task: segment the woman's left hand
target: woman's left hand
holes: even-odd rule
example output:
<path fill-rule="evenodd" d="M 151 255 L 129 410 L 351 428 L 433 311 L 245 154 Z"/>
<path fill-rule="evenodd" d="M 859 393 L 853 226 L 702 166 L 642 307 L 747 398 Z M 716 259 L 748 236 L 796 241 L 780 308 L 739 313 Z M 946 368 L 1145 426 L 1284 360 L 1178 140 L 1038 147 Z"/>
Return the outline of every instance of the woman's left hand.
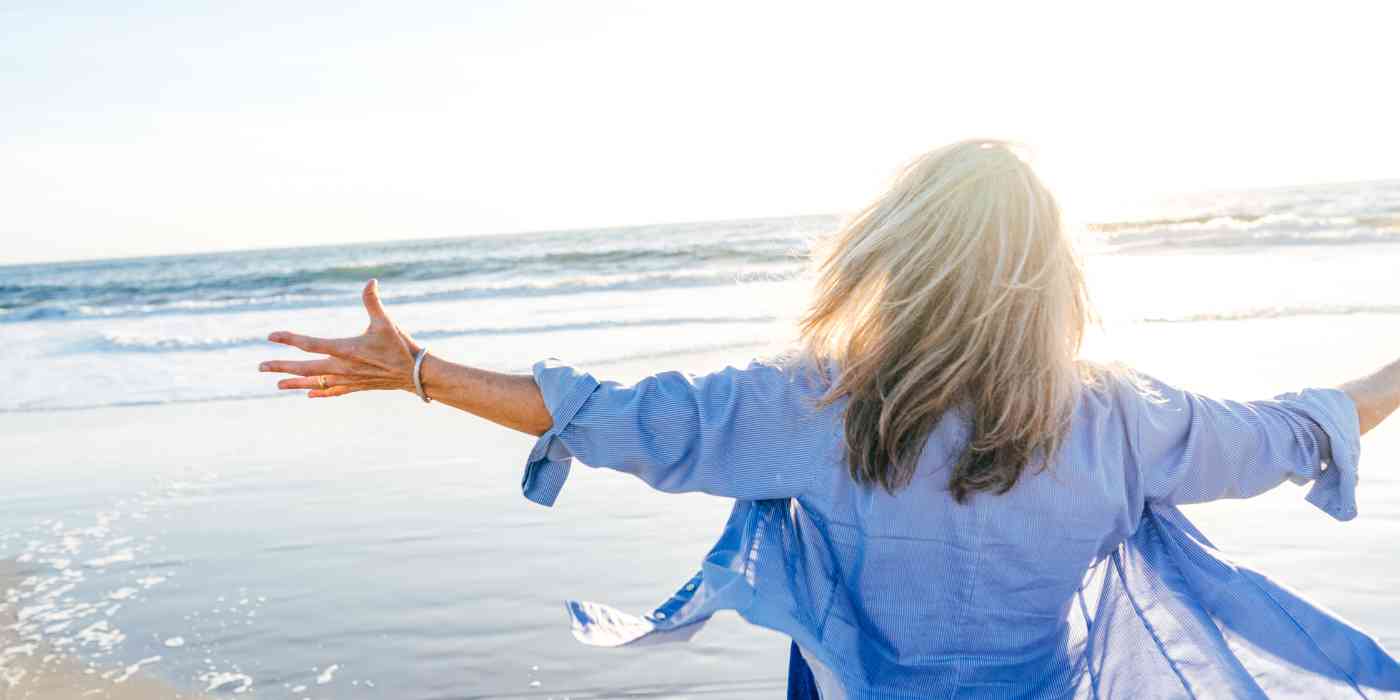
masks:
<path fill-rule="evenodd" d="M 267 340 L 328 357 L 307 361 L 273 360 L 262 362 L 258 371 L 294 374 L 300 377 L 280 380 L 277 385 L 279 389 L 310 389 L 308 396 L 313 398 L 338 396 L 364 390 L 387 390 L 396 389 L 414 392 L 412 373 L 414 358 L 421 348 L 389 318 L 378 296 L 377 281 L 372 279 L 365 286 L 361 297 L 371 322 L 365 332 L 355 338 L 325 339 L 281 331 L 271 333 Z"/>

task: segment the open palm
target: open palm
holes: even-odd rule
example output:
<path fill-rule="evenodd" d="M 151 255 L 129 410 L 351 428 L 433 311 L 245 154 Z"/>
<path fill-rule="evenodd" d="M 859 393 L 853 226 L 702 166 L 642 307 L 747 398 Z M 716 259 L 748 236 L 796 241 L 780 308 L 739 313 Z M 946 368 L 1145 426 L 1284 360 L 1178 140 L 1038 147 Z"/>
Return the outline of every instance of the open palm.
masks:
<path fill-rule="evenodd" d="M 421 348 L 390 319 L 379 298 L 377 281 L 372 279 L 363 287 L 362 300 L 370 320 L 367 329 L 359 336 L 335 339 L 320 338 L 284 331 L 273 332 L 268 337 L 269 341 L 297 348 L 307 352 L 325 356 L 315 360 L 271 360 L 260 363 L 258 371 L 300 375 L 277 382 L 279 390 L 310 389 L 309 398 L 332 397 L 367 390 L 413 390 L 412 371 L 415 357 Z"/>

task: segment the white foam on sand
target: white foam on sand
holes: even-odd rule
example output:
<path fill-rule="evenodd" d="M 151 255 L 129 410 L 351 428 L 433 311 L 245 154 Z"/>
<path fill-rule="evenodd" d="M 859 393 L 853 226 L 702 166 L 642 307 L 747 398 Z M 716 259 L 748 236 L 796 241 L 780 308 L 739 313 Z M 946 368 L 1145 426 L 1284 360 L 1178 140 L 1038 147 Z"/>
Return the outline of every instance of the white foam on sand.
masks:
<path fill-rule="evenodd" d="M 142 666 L 158 662 L 162 657 L 158 655 L 142 659 L 120 670 L 120 673 L 112 670 L 102 676 L 111 680 L 115 683 L 123 683 L 129 679 L 140 670 Z"/>
<path fill-rule="evenodd" d="M 333 664 L 320 673 L 317 678 L 316 681 L 318 685 L 323 685 L 332 681 L 336 672 L 341 667 L 337 664 Z"/>
<path fill-rule="evenodd" d="M 135 560 L 135 554 L 132 549 L 128 548 L 119 551 L 108 556 L 92 559 L 84 562 L 84 565 L 90 568 L 105 568 L 118 563 L 129 562 Z"/>
<path fill-rule="evenodd" d="M 130 587 L 124 587 L 110 593 L 109 593 L 108 598 L 112 600 L 125 600 L 132 597 L 138 593 L 138 589 Z"/>
<path fill-rule="evenodd" d="M 84 628 L 74 637 L 81 646 L 93 645 L 102 651 L 109 651 L 126 639 L 126 635 L 118 628 L 112 625 L 106 620 L 100 620 Z"/>
<path fill-rule="evenodd" d="M 75 602 L 67 597 L 32 606 L 25 606 L 26 621 L 19 621 L 19 606 L 15 605 L 23 596 L 35 597 L 34 588 L 46 580 L 43 576 L 19 578 L 19 570 L 13 562 L 0 560 L 0 589 L 5 591 L 5 603 L 0 608 L 0 698 L 22 697 L 31 700 L 68 700 L 81 697 L 102 697 L 111 700 L 192 700 L 202 695 L 173 687 L 142 671 L 161 660 L 161 656 L 151 655 L 129 664 L 102 664 L 99 659 L 110 656 L 127 636 L 105 619 L 87 624 L 74 634 L 75 621 L 102 612 L 98 604 Z"/>
<path fill-rule="evenodd" d="M 253 679 L 246 674 L 235 672 L 209 672 L 199 675 L 197 679 L 207 684 L 205 692 L 222 691 L 230 691 L 237 694 L 245 693 L 252 685 Z"/>

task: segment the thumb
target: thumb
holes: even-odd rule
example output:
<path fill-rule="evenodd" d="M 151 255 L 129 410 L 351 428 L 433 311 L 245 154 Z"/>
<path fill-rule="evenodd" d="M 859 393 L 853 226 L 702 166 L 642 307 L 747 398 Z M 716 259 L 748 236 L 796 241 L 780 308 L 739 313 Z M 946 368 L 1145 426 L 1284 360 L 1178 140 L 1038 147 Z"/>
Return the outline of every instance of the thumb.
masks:
<path fill-rule="evenodd" d="M 372 278 L 365 286 L 362 295 L 363 303 L 371 319 L 385 322 L 389 321 L 388 316 L 379 298 L 377 280 Z"/>

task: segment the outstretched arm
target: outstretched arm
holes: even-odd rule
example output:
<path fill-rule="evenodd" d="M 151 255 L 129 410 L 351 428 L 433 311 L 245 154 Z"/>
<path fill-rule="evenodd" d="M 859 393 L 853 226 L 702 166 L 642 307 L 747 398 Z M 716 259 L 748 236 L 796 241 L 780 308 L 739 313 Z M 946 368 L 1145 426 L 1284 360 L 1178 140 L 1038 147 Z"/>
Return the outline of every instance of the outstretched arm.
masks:
<path fill-rule="evenodd" d="M 421 378 L 425 392 L 430 398 L 512 429 L 538 437 L 550 429 L 552 420 L 537 384 L 532 375 L 499 373 L 457 364 L 429 355 L 424 361 L 421 371 Z"/>
<path fill-rule="evenodd" d="M 1360 432 L 1364 434 L 1371 430 L 1400 407 L 1400 361 L 1396 361 L 1368 376 L 1343 384 L 1339 388 L 1348 394 L 1356 406 L 1360 425 Z"/>
<path fill-rule="evenodd" d="M 376 280 L 370 280 L 363 290 L 362 299 L 370 320 L 368 328 L 360 336 L 337 339 L 318 338 L 284 331 L 270 333 L 268 340 L 326 357 L 312 360 L 276 360 L 261 362 L 259 371 L 300 375 L 277 382 L 279 390 L 308 389 L 311 398 L 334 397 L 365 390 L 401 390 L 416 394 L 412 378 L 413 361 L 421 346 L 391 321 L 379 298 Z M 460 365 L 429 355 L 424 359 L 420 376 L 425 392 L 430 398 L 512 429 L 538 436 L 549 430 L 553 421 L 533 376 L 505 374 Z"/>
<path fill-rule="evenodd" d="M 428 356 L 420 369 L 425 391 L 431 398 L 521 432 L 540 437 L 528 460 L 524 487 L 529 498 L 552 504 L 574 455 L 587 464 L 631 473 L 661 491 L 696 491 L 749 500 L 799 495 L 821 473 L 826 442 L 807 428 L 813 421 L 808 399 L 816 392 L 808 377 L 758 362 L 743 370 L 731 367 L 702 377 L 664 371 L 630 386 L 598 381 L 569 367 L 537 363 L 532 375 L 510 375 L 463 366 Z M 333 397 L 370 389 L 414 391 L 411 371 L 421 347 L 390 320 L 379 299 L 376 282 L 369 281 L 362 296 L 371 324 L 361 336 L 327 340 L 278 330 L 268 340 L 322 355 L 320 359 L 265 361 L 259 370 L 300 375 L 277 382 L 280 389 L 309 389 L 310 398 Z"/>
<path fill-rule="evenodd" d="M 1129 391 L 1126 407 L 1132 427 L 1131 456 L 1138 469 L 1143 495 L 1149 500 L 1177 503 L 1191 503 L 1224 498 L 1245 498 L 1267 491 L 1285 480 L 1304 481 L 1320 478 L 1325 463 L 1348 457 L 1355 461 L 1359 435 L 1370 431 L 1400 407 L 1400 360 L 1369 375 L 1332 389 L 1309 389 L 1263 401 L 1225 401 L 1178 389 L 1151 379 L 1152 398 Z"/>
<path fill-rule="evenodd" d="M 1248 498 L 1270 490 L 1288 479 L 1297 483 L 1319 480 L 1334 481 L 1340 473 L 1323 474 L 1325 465 L 1342 467 L 1354 474 L 1359 451 L 1359 412 L 1350 394 L 1338 388 L 1309 388 L 1264 400 L 1244 401 L 1225 400 L 1181 389 L 1144 375 L 1142 389 L 1129 383 L 1120 395 L 1130 446 L 1126 456 L 1137 476 L 1136 485 L 1145 501 L 1173 504 L 1197 503 L 1225 498 Z"/>

